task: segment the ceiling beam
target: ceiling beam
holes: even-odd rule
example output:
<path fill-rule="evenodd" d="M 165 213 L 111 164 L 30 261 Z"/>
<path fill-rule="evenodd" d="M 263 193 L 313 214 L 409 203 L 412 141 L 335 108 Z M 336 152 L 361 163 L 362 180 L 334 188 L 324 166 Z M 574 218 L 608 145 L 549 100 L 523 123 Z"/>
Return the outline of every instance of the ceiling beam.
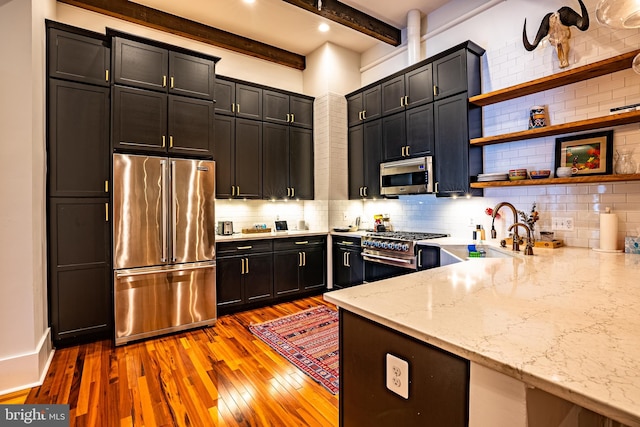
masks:
<path fill-rule="evenodd" d="M 312 12 L 325 18 L 343 25 L 394 46 L 398 46 L 401 42 L 401 31 L 398 29 L 388 24 L 336 0 L 321 0 L 321 9 L 318 9 L 318 0 L 282 0 L 288 3 Z"/>
<path fill-rule="evenodd" d="M 145 26 L 177 35 L 239 53 L 258 58 L 303 71 L 306 67 L 305 56 L 294 53 L 222 30 L 164 12 L 126 0 L 57 0 L 58 2 L 68 4 Z"/>

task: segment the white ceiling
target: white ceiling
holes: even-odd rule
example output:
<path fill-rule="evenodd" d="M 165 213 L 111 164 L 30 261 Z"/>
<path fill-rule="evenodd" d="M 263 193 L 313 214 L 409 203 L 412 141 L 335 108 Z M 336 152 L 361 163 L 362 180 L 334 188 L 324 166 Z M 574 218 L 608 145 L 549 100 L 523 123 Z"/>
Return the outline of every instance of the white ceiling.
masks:
<path fill-rule="evenodd" d="M 360 53 L 365 51 L 382 42 L 329 20 L 280 0 L 256 0 L 252 5 L 239 0 L 130 0 L 143 5 L 195 21 L 302 55 L 307 55 L 325 43 L 330 42 Z M 425 15 L 445 4 L 449 0 L 342 0 L 343 3 L 368 14 L 400 29 L 406 28 L 406 15 L 409 10 L 418 9 Z M 321 34 L 317 29 L 322 21 L 330 25 L 330 31 Z"/>

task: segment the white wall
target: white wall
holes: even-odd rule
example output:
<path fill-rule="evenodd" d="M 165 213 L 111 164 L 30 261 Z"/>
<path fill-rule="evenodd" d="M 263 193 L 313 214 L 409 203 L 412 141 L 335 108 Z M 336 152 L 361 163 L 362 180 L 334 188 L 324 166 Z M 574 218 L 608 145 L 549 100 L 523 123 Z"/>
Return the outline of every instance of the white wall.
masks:
<path fill-rule="evenodd" d="M 0 46 L 0 53 L 5 60 L 0 68 L 0 126 L 2 130 L 0 142 L 0 175 L 2 182 L 0 189 L 0 271 L 2 278 L 0 283 L 0 393 L 39 381 L 52 354 L 47 319 L 46 302 L 45 167 L 44 110 L 45 106 L 44 73 L 45 44 L 44 39 L 44 18 L 50 16 L 54 8 L 55 1 L 41 1 L 10 0 L 0 2 L 0 36 L 4 41 Z"/>

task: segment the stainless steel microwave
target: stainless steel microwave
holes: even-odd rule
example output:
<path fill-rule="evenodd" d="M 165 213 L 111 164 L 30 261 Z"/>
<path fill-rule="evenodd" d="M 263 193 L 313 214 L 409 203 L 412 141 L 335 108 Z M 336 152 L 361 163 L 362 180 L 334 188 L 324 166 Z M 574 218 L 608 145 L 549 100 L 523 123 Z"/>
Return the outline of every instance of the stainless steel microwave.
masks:
<path fill-rule="evenodd" d="M 431 156 L 427 156 L 390 162 L 380 163 L 380 186 L 382 195 L 399 195 L 418 194 L 433 193 L 433 161 Z"/>

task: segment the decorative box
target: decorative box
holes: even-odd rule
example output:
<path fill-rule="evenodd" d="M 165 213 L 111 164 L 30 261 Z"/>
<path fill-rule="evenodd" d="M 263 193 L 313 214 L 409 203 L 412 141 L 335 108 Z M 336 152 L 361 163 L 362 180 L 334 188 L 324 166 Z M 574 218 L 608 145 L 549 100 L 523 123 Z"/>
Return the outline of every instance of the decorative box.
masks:
<path fill-rule="evenodd" d="M 625 253 L 640 254 L 640 237 L 625 237 Z"/>

